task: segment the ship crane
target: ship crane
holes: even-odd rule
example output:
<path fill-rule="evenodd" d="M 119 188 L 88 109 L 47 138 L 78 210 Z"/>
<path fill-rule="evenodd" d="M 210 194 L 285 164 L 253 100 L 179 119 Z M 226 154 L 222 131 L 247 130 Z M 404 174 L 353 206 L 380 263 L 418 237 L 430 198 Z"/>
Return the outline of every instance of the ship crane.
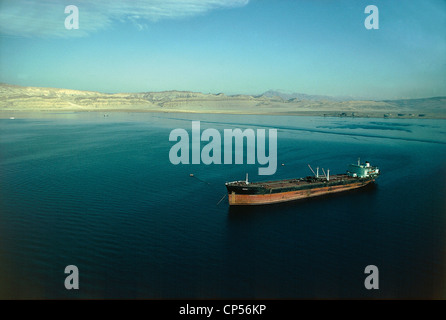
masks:
<path fill-rule="evenodd" d="M 317 178 L 319 178 L 319 167 L 316 168 L 316 174 L 310 165 L 308 163 L 308 166 L 315 176 Z M 327 173 L 324 172 L 326 171 L 322 168 L 321 168 L 324 174 L 323 178 L 326 178 L 327 181 L 329 181 L 329 169 L 327 169 Z"/>
<path fill-rule="evenodd" d="M 325 171 L 322 167 L 322 170 L 324 174 L 324 176 L 327 180 L 328 182 L 329 180 L 329 171 L 330 173 L 329 169 L 327 169 L 327 173 L 325 173 Z"/>
<path fill-rule="evenodd" d="M 318 176 L 311 167 L 309 163 L 308 166 L 315 176 L 318 177 Z"/>

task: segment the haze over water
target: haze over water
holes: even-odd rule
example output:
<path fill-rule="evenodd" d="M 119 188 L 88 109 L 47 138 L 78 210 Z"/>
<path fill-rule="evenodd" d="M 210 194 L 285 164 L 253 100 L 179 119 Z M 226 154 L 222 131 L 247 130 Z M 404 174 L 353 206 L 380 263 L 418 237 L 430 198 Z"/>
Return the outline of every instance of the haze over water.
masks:
<path fill-rule="evenodd" d="M 0 298 L 446 298 L 446 293 L 446 162 L 446 122 L 442 120 L 410 120 L 273 116 L 248 116 L 150 113 L 113 113 L 105 116 L 101 113 L 46 114 L 23 119 L 0 119 Z M 168 152 L 174 143 L 169 141 L 169 132 L 178 127 L 191 132 L 191 120 L 201 120 L 201 129 L 278 128 L 278 169 L 274 176 L 257 176 L 258 165 L 171 165 Z M 358 157 L 380 167 L 381 175 L 374 186 L 353 192 L 264 207 L 228 208 L 227 199 L 217 204 L 226 193 L 224 182 L 244 179 L 247 172 L 251 180 L 267 180 L 307 176 L 311 174 L 307 166 L 329 168 L 331 173 L 344 173 L 349 163 L 355 163 Z M 80 269 L 80 289 L 68 291 L 64 288 L 65 266 L 74 264 Z M 366 265 L 376 265 L 379 269 L 379 290 L 365 290 L 364 285 Z"/>

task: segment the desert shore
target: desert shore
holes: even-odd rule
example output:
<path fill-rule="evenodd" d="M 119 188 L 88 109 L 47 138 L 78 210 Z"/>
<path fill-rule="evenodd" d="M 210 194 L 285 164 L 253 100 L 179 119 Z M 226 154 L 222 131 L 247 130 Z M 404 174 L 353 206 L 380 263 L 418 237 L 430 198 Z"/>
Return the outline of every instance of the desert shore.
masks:
<path fill-rule="evenodd" d="M 51 88 L 27 87 L 5 84 L 0 84 L 0 118 L 29 117 L 43 115 L 51 113 L 82 112 L 155 112 L 178 113 L 201 113 L 279 115 L 346 117 L 396 118 L 439 119 L 446 119 L 446 97 L 439 97 L 420 99 L 394 100 L 337 100 L 328 98 L 314 99 L 297 98 L 285 99 L 279 96 L 263 95 L 256 96 L 246 95 L 205 94 L 196 92 L 178 91 L 109 94 L 97 92 Z"/>

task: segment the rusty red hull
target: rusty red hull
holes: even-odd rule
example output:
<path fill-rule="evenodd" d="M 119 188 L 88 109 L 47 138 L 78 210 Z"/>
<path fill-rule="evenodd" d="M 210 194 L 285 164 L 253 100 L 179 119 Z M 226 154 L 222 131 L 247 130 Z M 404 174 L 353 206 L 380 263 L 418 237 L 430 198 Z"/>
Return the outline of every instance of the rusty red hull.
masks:
<path fill-rule="evenodd" d="M 355 189 L 363 187 L 375 181 L 372 179 L 354 179 L 338 176 L 339 182 L 335 183 L 318 184 L 313 187 L 301 189 L 297 187 L 288 188 L 283 191 L 278 191 L 273 189 L 258 191 L 253 191 L 249 190 L 260 187 L 247 185 L 239 191 L 236 189 L 228 187 L 228 196 L 230 205 L 260 205 L 278 203 L 302 199 L 336 193 Z M 263 184 L 261 187 L 265 187 Z"/>

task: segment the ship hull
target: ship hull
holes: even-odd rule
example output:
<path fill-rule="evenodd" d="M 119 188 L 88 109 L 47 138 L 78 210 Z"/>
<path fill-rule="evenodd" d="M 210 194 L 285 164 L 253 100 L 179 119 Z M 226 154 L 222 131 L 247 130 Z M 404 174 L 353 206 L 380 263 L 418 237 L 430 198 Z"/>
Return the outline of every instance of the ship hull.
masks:
<path fill-rule="evenodd" d="M 261 192 L 255 190 L 242 193 L 228 187 L 228 193 L 229 205 L 261 205 L 278 203 L 302 199 L 320 196 L 330 194 L 347 191 L 363 187 L 373 182 L 375 179 L 357 179 L 357 180 L 331 185 L 331 184 L 302 189 L 298 188 L 284 191 L 274 192 Z"/>

